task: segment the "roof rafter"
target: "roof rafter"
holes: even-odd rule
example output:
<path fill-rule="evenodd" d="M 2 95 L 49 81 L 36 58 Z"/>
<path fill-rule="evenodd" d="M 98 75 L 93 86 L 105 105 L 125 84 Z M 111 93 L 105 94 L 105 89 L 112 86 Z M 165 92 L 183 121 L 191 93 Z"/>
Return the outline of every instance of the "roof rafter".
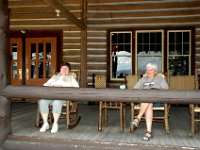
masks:
<path fill-rule="evenodd" d="M 73 23 L 77 26 L 83 30 L 87 27 L 86 26 L 83 21 L 80 20 L 75 17 L 67 8 L 62 6 L 60 3 L 55 0 L 43 0 L 43 1 L 53 8 L 56 10 L 54 11 L 59 10 L 60 10 L 61 15 L 65 16 L 69 21 Z"/>

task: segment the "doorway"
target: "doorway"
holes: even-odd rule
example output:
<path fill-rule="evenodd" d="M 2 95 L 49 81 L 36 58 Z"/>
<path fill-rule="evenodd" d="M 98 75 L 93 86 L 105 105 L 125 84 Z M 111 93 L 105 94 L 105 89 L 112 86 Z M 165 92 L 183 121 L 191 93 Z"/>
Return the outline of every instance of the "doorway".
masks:
<path fill-rule="evenodd" d="M 43 33 L 37 34 L 37 32 L 31 33 L 33 32 L 29 32 L 25 34 L 11 34 L 9 46 L 10 62 L 10 81 L 11 85 L 22 85 L 41 86 L 56 72 L 58 67 L 57 67 L 61 62 L 62 53 L 58 50 L 62 50 L 61 46 L 62 44 L 61 39 L 60 41 L 61 35 L 60 33 L 58 37 L 58 35 L 44 34 Z M 15 35 L 14 37 L 11 35 Z M 43 36 L 46 35 L 45 37 Z"/>

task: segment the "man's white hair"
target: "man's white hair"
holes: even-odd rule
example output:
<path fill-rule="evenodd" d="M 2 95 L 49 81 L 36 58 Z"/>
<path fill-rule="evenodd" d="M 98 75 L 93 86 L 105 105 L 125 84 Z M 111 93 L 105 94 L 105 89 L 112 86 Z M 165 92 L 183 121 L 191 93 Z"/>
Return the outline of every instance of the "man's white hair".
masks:
<path fill-rule="evenodd" d="M 148 63 L 146 67 L 146 69 L 149 68 L 153 68 L 157 73 L 158 66 L 157 65 L 152 63 Z"/>

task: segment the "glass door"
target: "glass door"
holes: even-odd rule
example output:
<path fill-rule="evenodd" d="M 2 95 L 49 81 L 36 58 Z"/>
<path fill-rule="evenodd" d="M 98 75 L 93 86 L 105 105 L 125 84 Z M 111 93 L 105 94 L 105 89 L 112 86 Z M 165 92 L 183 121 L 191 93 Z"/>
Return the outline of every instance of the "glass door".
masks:
<path fill-rule="evenodd" d="M 26 41 L 26 79 L 25 81 L 26 85 L 41 85 L 45 82 L 52 76 L 55 71 L 56 66 L 56 62 L 57 58 L 56 57 L 57 47 L 56 38 L 52 37 L 47 37 L 49 38 L 27 38 Z"/>
<path fill-rule="evenodd" d="M 22 70 L 23 72 L 22 68 L 22 64 L 23 60 L 22 55 L 22 38 L 11 38 L 10 41 L 9 50 L 11 58 L 10 65 L 10 74 L 11 84 L 14 85 L 22 85 Z"/>

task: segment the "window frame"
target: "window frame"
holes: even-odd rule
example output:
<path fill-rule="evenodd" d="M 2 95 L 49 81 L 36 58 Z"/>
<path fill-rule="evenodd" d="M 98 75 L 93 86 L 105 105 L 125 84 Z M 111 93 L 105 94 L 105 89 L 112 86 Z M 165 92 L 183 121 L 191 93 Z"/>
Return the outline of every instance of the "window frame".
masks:
<path fill-rule="evenodd" d="M 141 73 L 143 74 L 144 72 L 138 72 L 138 50 L 137 45 L 138 37 L 137 39 L 138 34 L 136 33 L 147 33 L 160 32 L 161 34 L 161 45 L 162 43 L 161 48 L 161 57 L 160 55 L 161 59 L 161 72 L 164 72 L 164 49 L 165 51 L 164 46 L 164 31 L 163 29 L 160 29 L 156 30 L 135 30 L 135 36 L 134 34 L 135 38 L 135 63 L 136 61 L 135 65 L 136 63 L 135 67 L 135 71 L 136 75 L 137 73 L 141 74 Z M 153 54 L 155 55 L 149 55 L 149 56 L 147 55 L 142 57 L 154 57 L 157 55 Z"/>
<path fill-rule="evenodd" d="M 108 72 L 107 74 L 109 81 L 114 82 L 119 82 L 124 81 L 124 78 L 112 78 L 112 45 L 114 45 L 110 42 L 112 42 L 112 33 L 128 33 L 132 34 L 130 36 L 131 40 L 130 38 L 130 51 L 131 69 L 130 71 L 132 71 L 129 73 L 133 74 L 133 40 L 134 42 L 133 37 L 133 31 L 131 30 L 114 30 L 112 31 L 108 31 L 108 49 L 107 53 L 108 59 Z"/>
<path fill-rule="evenodd" d="M 136 56 L 137 54 L 135 49 L 136 45 L 136 36 L 135 31 L 140 30 L 146 30 L 144 31 L 153 30 L 163 30 L 164 33 L 163 38 L 163 44 L 162 61 L 163 59 L 162 71 L 168 75 L 169 71 L 168 64 L 168 60 L 167 41 L 167 31 L 176 30 L 190 30 L 191 32 L 191 53 L 190 66 L 189 70 L 191 75 L 194 75 L 195 71 L 195 26 L 182 26 L 178 27 L 160 27 L 142 28 L 129 28 L 125 29 L 123 28 L 111 29 L 107 30 L 107 82 L 112 84 L 115 83 L 122 83 L 122 80 L 110 80 L 110 69 L 111 71 L 110 62 L 110 32 L 131 31 L 132 33 L 132 74 L 136 74 L 137 67 L 136 64 L 137 63 L 135 58 L 138 56 Z M 124 80 L 123 81 L 124 83 Z"/>
<path fill-rule="evenodd" d="M 192 73 L 192 68 L 191 70 L 192 66 L 192 30 L 188 29 L 184 30 L 185 29 L 178 30 L 179 29 L 175 30 L 167 30 L 167 63 L 168 73 L 170 76 L 170 69 L 169 71 L 170 66 L 169 61 L 170 61 L 170 57 L 186 57 L 188 56 L 189 57 L 188 64 L 189 62 L 188 71 L 188 75 L 191 75 Z M 184 54 L 186 55 L 180 54 L 173 54 L 175 55 L 170 54 L 169 45 L 170 45 L 169 42 L 169 36 L 170 38 L 169 33 L 171 32 L 183 32 L 181 33 L 185 32 L 189 32 L 189 45 L 190 43 L 189 48 L 189 53 L 188 55 Z M 183 45 L 183 40 L 181 44 Z M 183 47 L 182 50 L 183 52 Z"/>

